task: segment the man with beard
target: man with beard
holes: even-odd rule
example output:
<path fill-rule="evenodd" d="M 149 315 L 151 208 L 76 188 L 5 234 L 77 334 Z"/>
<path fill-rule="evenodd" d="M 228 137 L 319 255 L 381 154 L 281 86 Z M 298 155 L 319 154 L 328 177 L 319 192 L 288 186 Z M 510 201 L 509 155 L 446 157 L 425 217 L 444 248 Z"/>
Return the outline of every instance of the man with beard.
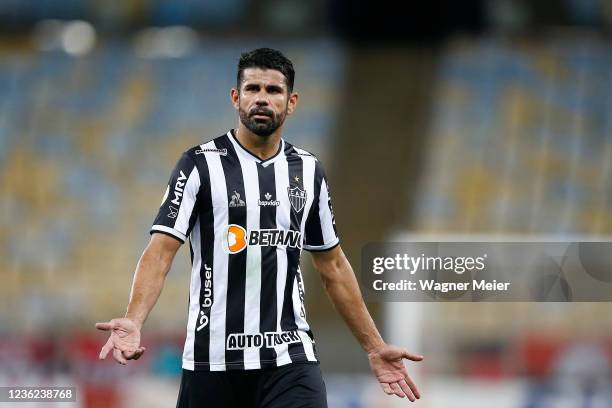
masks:
<path fill-rule="evenodd" d="M 339 245 L 326 176 L 320 162 L 310 153 L 294 146 L 281 137 L 285 118 L 296 110 L 299 95 L 293 91 L 294 70 L 291 62 L 279 51 L 263 48 L 242 54 L 238 66 L 237 85 L 231 92 L 231 100 L 239 116 L 238 127 L 221 136 L 186 151 L 176 165 L 152 228 L 152 237 L 137 266 L 126 315 L 95 326 L 112 333 L 99 354 L 102 360 L 111 350 L 116 361 L 123 364 L 142 355 L 145 349 L 140 346 L 140 330 L 161 291 L 164 280 L 179 246 L 189 238 L 192 262 L 187 333 L 182 362 L 183 371 L 177 407 L 327 407 L 326 392 L 318 361 L 313 334 L 307 322 L 303 303 L 304 289 L 299 263 L 302 248 L 311 252 L 314 265 L 319 272 L 328 295 L 367 354 L 371 368 L 385 393 L 414 400 L 421 397 L 403 365 L 403 358 L 419 362 L 422 358 L 383 341 L 364 303 L 352 268 Z"/>

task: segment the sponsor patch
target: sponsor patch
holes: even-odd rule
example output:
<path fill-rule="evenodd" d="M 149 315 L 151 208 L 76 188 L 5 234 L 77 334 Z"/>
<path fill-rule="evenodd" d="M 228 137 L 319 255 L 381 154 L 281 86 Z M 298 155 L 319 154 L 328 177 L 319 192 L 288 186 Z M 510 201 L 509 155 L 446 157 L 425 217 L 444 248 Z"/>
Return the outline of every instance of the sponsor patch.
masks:
<path fill-rule="evenodd" d="M 177 217 L 179 209 L 170 205 L 169 208 L 168 218 L 174 219 Z"/>
<path fill-rule="evenodd" d="M 292 331 L 270 332 L 249 334 L 243 333 L 238 333 L 230 334 L 227 339 L 226 346 L 226 350 L 242 350 L 250 348 L 272 348 L 280 345 L 287 344 L 298 343 L 302 341 L 297 330 Z"/>
<path fill-rule="evenodd" d="M 204 282 L 202 282 L 201 293 L 202 301 L 198 317 L 198 326 L 196 327 L 196 331 L 200 331 L 208 325 L 209 321 L 209 317 L 208 313 L 211 307 L 213 302 L 212 283 L 212 269 L 205 262 L 204 267 L 205 271 L 204 276 Z"/>
<path fill-rule="evenodd" d="M 277 200 L 272 200 L 272 195 L 268 192 L 264 195 L 265 199 L 265 200 L 258 199 L 258 205 L 261 206 L 279 206 L 281 201 Z"/>
<path fill-rule="evenodd" d="M 208 152 L 213 153 L 217 153 L 223 156 L 226 156 L 227 154 L 227 149 L 225 148 L 221 149 L 211 148 L 204 148 L 196 150 L 195 151 L 195 155 L 204 154 Z"/>
<path fill-rule="evenodd" d="M 260 229 L 247 231 L 244 227 L 234 224 L 230 224 L 222 237 L 222 247 L 226 253 L 233 254 L 241 252 L 248 246 L 275 246 L 297 248 L 301 248 L 302 235 L 300 231 L 280 229 Z"/>

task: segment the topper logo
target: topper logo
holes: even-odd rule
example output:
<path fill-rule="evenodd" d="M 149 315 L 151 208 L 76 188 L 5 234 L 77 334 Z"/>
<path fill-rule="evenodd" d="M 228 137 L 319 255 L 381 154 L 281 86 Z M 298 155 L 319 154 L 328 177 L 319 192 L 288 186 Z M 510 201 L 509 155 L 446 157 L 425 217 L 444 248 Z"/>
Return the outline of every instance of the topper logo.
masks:
<path fill-rule="evenodd" d="M 186 183 L 183 181 L 187 179 L 187 178 L 183 172 L 184 171 L 180 170 L 180 174 L 175 184 L 174 189 L 174 198 L 171 202 L 176 205 L 180 206 L 181 201 L 184 190 L 184 187 Z"/>

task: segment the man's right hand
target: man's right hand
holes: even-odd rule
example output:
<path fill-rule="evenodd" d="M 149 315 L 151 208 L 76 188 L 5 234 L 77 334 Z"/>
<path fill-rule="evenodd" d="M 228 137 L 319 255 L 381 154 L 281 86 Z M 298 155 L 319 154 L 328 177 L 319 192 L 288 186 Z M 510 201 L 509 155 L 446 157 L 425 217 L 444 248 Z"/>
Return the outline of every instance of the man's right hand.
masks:
<path fill-rule="evenodd" d="M 140 346 L 140 328 L 134 321 L 128 318 L 117 318 L 107 322 L 102 322 L 96 323 L 96 328 L 100 330 L 111 332 L 108 340 L 101 350 L 98 358 L 105 359 L 109 352 L 113 350 L 113 358 L 119 363 L 125 365 L 127 361 L 132 359 L 136 360 L 141 357 L 146 348 Z"/>

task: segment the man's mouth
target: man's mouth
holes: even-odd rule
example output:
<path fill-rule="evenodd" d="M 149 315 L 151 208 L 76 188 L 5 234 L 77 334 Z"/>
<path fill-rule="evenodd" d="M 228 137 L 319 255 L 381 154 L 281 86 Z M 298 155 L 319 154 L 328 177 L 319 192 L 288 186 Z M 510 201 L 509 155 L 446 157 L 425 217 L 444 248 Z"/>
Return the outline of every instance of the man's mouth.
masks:
<path fill-rule="evenodd" d="M 252 117 L 258 119 L 267 119 L 272 118 L 272 114 L 268 112 L 264 111 L 256 111 L 251 114 Z"/>

